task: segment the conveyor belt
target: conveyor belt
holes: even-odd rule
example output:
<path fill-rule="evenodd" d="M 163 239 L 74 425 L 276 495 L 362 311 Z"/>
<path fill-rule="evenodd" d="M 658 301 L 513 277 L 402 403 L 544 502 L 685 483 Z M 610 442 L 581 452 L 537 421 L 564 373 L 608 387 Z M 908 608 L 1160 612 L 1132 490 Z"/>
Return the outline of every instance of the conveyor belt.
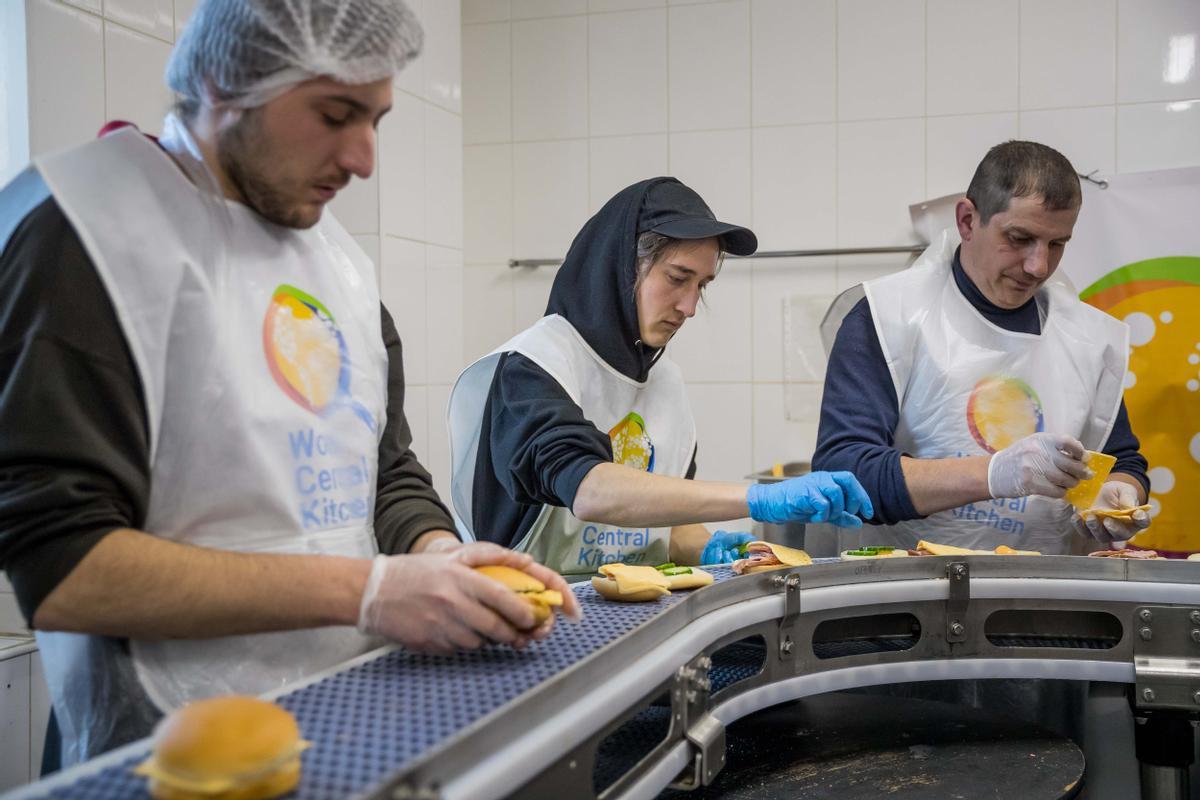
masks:
<path fill-rule="evenodd" d="M 605 601 L 588 584 L 575 587 L 587 622 L 579 625 L 559 624 L 550 640 L 533 644 L 522 653 L 500 645 L 451 656 L 424 655 L 396 649 L 277 697 L 276 702 L 295 715 L 305 738 L 314 744 L 305 754 L 302 783 L 294 796 L 297 800 L 339 800 L 364 792 L 432 748 L 445 743 L 489 713 L 536 685 L 542 684 L 600 648 L 636 628 L 687 597 L 681 593 L 652 604 L 615 604 Z M 76 798 L 83 800 L 148 797 L 145 780 L 129 770 L 147 756 L 148 743 L 140 743 L 118 751 L 123 755 L 112 764 L 69 784 L 31 797 Z"/>
<path fill-rule="evenodd" d="M 701 713 L 711 694 L 713 717 L 723 724 L 777 702 L 829 690 L 905 680 L 1013 676 L 1133 681 L 1133 613 L 1141 603 L 1200 607 L 1200 564 L 1158 564 L 1070 558 L 969 558 L 971 599 L 962 616 L 973 638 L 957 646 L 946 642 L 946 611 L 951 597 L 945 571 L 953 559 L 932 557 L 863 563 L 822 563 L 794 570 L 803 583 L 789 596 L 780 588 L 781 572 L 732 579 L 727 568 L 715 568 L 716 586 L 649 604 L 614 604 L 601 600 L 587 584 L 575 587 L 586 613 L 583 625 L 560 624 L 550 639 L 519 653 L 500 647 L 447 657 L 419 655 L 393 648 L 280 695 L 276 702 L 294 713 L 313 747 L 304 755 L 304 775 L 295 798 L 392 797 L 494 798 L 537 793 L 521 785 L 535 776 L 552 789 L 571 779 L 569 796 L 581 796 L 617 781 L 616 796 L 651 797 L 693 760 L 695 749 L 669 721 L 669 707 L 653 704 L 680 683 L 680 668 L 704 655 Z M 149 750 L 142 741 L 21 792 L 19 797 L 145 798 L 145 780 L 128 772 Z M 1008 609 L 1048 609 L 1070 620 L 1096 614 L 1113 619 L 1119 636 L 1092 636 L 1090 630 L 983 631 L 990 612 Z M 907 616 L 919 622 L 915 631 L 871 631 L 868 626 L 845 638 L 812 636 L 819 625 Z M 797 646 L 786 657 L 778 654 L 785 624 Z M 585 759 L 588 775 L 570 774 Z M 622 750 L 626 760 L 599 758 Z"/>

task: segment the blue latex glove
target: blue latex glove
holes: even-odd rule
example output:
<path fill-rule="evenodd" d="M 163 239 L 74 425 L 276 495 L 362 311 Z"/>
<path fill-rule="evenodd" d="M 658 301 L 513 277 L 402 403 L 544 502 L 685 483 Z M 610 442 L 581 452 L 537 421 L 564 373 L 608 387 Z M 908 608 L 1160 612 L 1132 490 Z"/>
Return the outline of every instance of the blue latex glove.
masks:
<path fill-rule="evenodd" d="M 740 557 L 738 550 L 740 546 L 756 540 L 751 534 L 738 531 L 730 532 L 718 530 L 710 538 L 701 554 L 700 565 L 726 564 L 731 563 Z"/>
<path fill-rule="evenodd" d="M 753 484 L 748 488 L 747 499 L 751 517 L 757 521 L 775 523 L 798 522 L 829 522 L 839 527 L 858 528 L 862 526 L 862 519 L 870 519 L 873 515 L 873 507 L 866 491 L 850 471 L 817 472 L 772 484 Z"/>

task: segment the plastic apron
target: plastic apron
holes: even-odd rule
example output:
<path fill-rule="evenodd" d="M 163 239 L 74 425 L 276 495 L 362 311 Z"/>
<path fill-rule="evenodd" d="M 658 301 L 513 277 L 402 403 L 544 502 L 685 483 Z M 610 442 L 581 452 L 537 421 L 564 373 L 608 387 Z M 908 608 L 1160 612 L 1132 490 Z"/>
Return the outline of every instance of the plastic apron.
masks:
<path fill-rule="evenodd" d="M 610 433 L 615 462 L 659 475 L 681 477 L 687 474 L 696 444 L 695 427 L 679 367 L 663 355 L 642 384 L 619 373 L 598 356 L 564 317 L 551 314 L 467 368 L 459 377 L 450 397 L 449 414 L 452 468 L 451 491 L 457 524 L 465 536 L 474 537 L 472 499 L 475 468 L 485 403 L 500 355 L 510 352 L 521 353 L 553 377 L 597 428 Z M 514 547 L 564 575 L 591 574 L 604 563 L 658 564 L 669 560 L 670 528 L 627 528 L 579 520 L 566 508 L 546 504 L 526 536 Z"/>
<path fill-rule="evenodd" d="M 142 383 L 150 435 L 151 487 L 145 529 L 160 537 L 197 546 L 247 552 L 330 554 L 368 558 L 376 553 L 373 525 L 378 446 L 386 411 L 386 354 L 381 337 L 377 283 L 372 263 L 329 213 L 309 231 L 271 225 L 246 207 L 203 192 L 190 182 L 166 153 L 132 129 L 125 129 L 84 146 L 37 161 L 37 171 L 78 233 L 109 294 Z M 129 640 L 128 652 L 102 637 L 60 633 L 38 633 L 55 708 L 64 738 L 64 764 L 95 754 L 127 734 L 113 732 L 110 717 L 124 712 L 106 705 L 145 695 L 161 713 L 194 699 L 232 692 L 260 695 L 364 653 L 373 642 L 348 626 L 324 628 L 197 640 Z M 186 168 L 195 149 L 182 125 L 168 116 L 163 143 Z M 97 690 L 90 682 L 115 676 L 136 677 L 136 685 Z M 131 658 L 133 664 L 95 662 L 98 652 L 110 662 Z"/>
<path fill-rule="evenodd" d="M 958 234 L 948 230 L 908 270 L 866 283 L 864 288 L 898 399 L 899 415 L 894 447 L 917 459 L 990 455 L 1026 435 L 1041 431 L 1069 434 L 1094 451 L 1103 448 L 1119 409 L 1128 354 L 1128 326 L 1080 301 L 1064 287 L 1047 283 L 1036 296 L 1043 323 L 1040 335 L 1007 331 L 987 321 L 957 289 L 951 265 Z M 871 540 L 911 547 L 920 539 L 988 550 L 1002 544 L 1049 553 L 1077 552 L 1086 542 L 1073 542 L 1069 522 L 1073 509 L 1063 500 L 1034 496 L 976 502 L 918 519 L 872 529 Z"/>

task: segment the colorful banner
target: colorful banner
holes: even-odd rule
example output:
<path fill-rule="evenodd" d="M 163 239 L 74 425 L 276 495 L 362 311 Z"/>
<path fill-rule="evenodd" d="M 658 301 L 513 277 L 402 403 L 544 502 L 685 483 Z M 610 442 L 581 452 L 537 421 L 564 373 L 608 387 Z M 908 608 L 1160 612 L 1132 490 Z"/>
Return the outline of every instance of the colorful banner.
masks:
<path fill-rule="evenodd" d="M 1200 168 L 1114 176 L 1105 190 L 1085 183 L 1083 208 L 1060 267 L 1080 291 L 1080 299 L 1130 324 L 1131 346 L 1125 400 L 1133 429 L 1150 464 L 1152 525 L 1132 543 L 1173 555 L 1200 551 L 1200 527 L 1196 499 L 1200 489 L 1200 217 Z"/>

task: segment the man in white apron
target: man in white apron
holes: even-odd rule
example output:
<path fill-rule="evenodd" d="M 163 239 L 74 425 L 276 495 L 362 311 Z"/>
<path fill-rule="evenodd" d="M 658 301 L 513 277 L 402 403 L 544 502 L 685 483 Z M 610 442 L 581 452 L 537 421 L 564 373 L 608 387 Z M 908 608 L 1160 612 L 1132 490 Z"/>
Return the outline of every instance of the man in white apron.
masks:
<path fill-rule="evenodd" d="M 1128 331 L 1125 324 L 1079 301 L 1065 286 L 1050 281 L 1075 224 L 1081 201 L 1078 179 L 1068 160 L 1050 148 L 1029 142 L 1009 142 L 990 150 L 956 209 L 957 230 L 948 230 L 907 270 L 864 284 L 866 297 L 846 316 L 830 354 L 814 468 L 855 470 L 873 498 L 881 525 L 866 533 L 863 541 L 913 546 L 920 539 L 982 549 L 1003 545 L 1046 553 L 1067 553 L 1127 539 L 1150 522 L 1142 510 L 1128 520 L 1091 518 L 1085 524 L 1062 497 L 1089 472 L 1083 463 L 1084 449 L 1105 451 L 1118 459 L 1095 504 L 1101 508 L 1129 508 L 1144 503 L 1148 488 L 1145 459 L 1140 455 L 1122 400 L 1128 351 Z"/>
<path fill-rule="evenodd" d="M 856 470 L 875 503 L 878 525 L 864 532 L 864 543 L 891 543 L 911 548 L 919 539 L 981 549 L 1004 545 L 1051 554 L 1082 552 L 1127 539 L 1150 522 L 1142 511 L 1129 521 L 1082 522 L 1061 497 L 1089 473 L 1082 463 L 1085 448 L 1108 452 L 1118 460 L 1095 505 L 1130 508 L 1144 501 L 1148 488 L 1147 472 L 1121 398 L 1129 343 L 1125 324 L 1079 301 L 1066 287 L 1050 282 L 1073 229 L 1082 199 L 1077 175 L 1065 156 L 1042 144 L 1013 141 L 991 148 L 956 208 L 957 229 L 945 232 L 908 270 L 865 284 L 866 296 L 845 318 L 830 353 L 814 467 Z M 1085 739 L 1083 716 L 1089 684 L 1069 681 L 993 680 L 897 684 L 868 691 L 949 701 L 1027 717 L 1082 744 L 1089 760 L 1133 755 L 1098 751 L 1104 743 Z M 1123 687 L 1097 684 L 1092 692 L 1119 697 Z"/>
<path fill-rule="evenodd" d="M 696 434 L 682 373 L 664 352 L 669 341 L 696 309 L 704 288 L 717 276 L 721 251 L 750 255 L 758 245 L 752 231 L 717 220 L 697 193 L 670 177 L 636 183 L 614 196 L 579 232 L 556 276 L 544 318 L 467 369 L 457 381 L 450 400 L 453 505 L 461 528 L 475 537 L 514 547 L 567 576 L 587 576 L 605 563 L 658 564 L 668 560 L 688 564 L 729 562 L 750 536 L 741 532 L 710 532 L 698 523 L 747 517 L 774 522 L 820 520 L 854 528 L 873 513 L 859 485 L 850 473 L 820 473 L 765 486 L 687 480 L 695 473 Z"/>
<path fill-rule="evenodd" d="M 561 578 L 522 555 L 484 544 L 463 545 L 409 445 L 399 338 L 379 298 L 374 265 L 323 206 L 353 177 L 367 178 L 373 170 L 375 127 L 392 102 L 392 76 L 420 49 L 421 27 L 400 0 L 269 2 L 265 0 L 203 0 L 173 53 L 168 80 L 181 99 L 158 144 L 129 127 L 75 149 L 41 158 L 0 193 L 0 340 L 6 345 L 0 384 L 0 558 L 39 643 L 63 744 L 62 761 L 69 764 L 147 734 L 160 714 L 203 696 L 271 691 L 357 656 L 384 639 L 439 653 L 498 640 L 519 647 L 548 633 L 515 595 L 470 568 L 483 563 L 510 563 L 565 591 Z"/>

